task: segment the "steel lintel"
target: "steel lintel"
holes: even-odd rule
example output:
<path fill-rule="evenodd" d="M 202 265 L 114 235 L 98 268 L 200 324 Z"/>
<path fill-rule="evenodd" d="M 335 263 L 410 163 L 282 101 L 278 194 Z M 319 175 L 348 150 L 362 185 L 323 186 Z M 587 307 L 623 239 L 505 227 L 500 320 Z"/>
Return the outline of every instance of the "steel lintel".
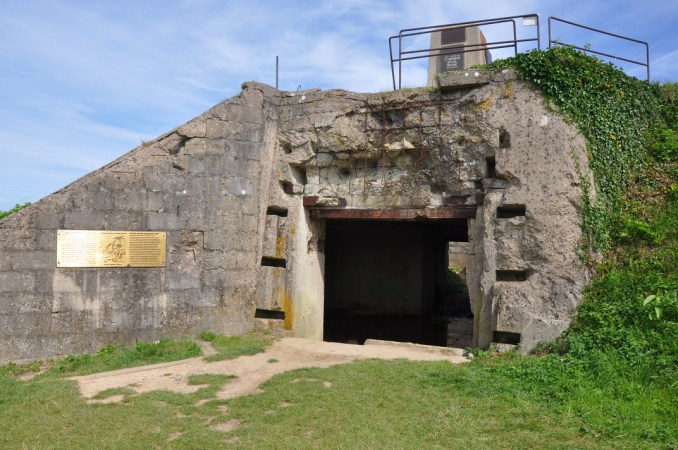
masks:
<path fill-rule="evenodd" d="M 477 206 L 461 206 L 432 209 L 415 208 L 407 209 L 357 209 L 335 208 L 316 208 L 310 209 L 310 215 L 312 219 L 340 219 L 363 220 L 437 220 L 460 219 L 475 218 L 476 214 Z"/>

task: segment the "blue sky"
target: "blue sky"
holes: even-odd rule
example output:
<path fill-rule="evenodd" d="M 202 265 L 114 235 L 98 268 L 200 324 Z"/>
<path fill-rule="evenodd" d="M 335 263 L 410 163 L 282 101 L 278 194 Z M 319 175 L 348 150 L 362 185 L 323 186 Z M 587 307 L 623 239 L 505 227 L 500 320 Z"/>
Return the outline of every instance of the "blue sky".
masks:
<path fill-rule="evenodd" d="M 19 203 L 36 201 L 123 154 L 141 143 L 188 121 L 224 99 L 237 95 L 243 81 L 253 80 L 275 85 L 275 56 L 280 56 L 280 89 L 341 88 L 365 93 L 392 89 L 387 37 L 397 34 L 401 29 L 532 13 L 541 15 L 543 41 L 547 40 L 546 21 L 551 15 L 649 42 L 653 81 L 678 81 L 678 0 L 621 1 L 533 0 L 415 0 L 377 1 L 355 0 L 310 1 L 146 0 L 0 0 L 0 156 L 4 164 L 0 179 L 0 211 Z M 559 28 L 554 38 L 615 49 L 634 59 L 642 57 L 637 48 L 616 48 L 614 43 Z M 409 63 L 403 66 L 403 86 L 415 87 L 425 84 L 425 64 Z M 489 40 L 505 37 L 503 29 L 484 30 Z M 630 68 L 632 74 L 644 78 L 644 68 Z"/>

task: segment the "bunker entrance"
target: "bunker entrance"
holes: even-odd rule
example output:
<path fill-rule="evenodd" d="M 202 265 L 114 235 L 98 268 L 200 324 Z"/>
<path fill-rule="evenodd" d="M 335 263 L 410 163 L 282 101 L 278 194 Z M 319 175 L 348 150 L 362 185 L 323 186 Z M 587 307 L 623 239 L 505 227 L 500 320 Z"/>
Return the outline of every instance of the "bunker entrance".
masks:
<path fill-rule="evenodd" d="M 473 332 L 471 308 L 464 273 L 459 264 L 450 265 L 451 242 L 465 243 L 467 247 L 457 246 L 457 253 L 468 252 L 468 226 L 465 218 L 421 221 L 348 220 L 326 220 L 325 250 L 324 341 L 363 343 L 367 338 L 443 346 L 470 346 Z"/>

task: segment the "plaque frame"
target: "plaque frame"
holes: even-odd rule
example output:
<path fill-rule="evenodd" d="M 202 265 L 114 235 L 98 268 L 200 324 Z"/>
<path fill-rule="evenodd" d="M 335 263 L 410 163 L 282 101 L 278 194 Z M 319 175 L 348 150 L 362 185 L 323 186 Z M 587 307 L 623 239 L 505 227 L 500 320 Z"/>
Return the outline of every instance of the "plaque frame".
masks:
<path fill-rule="evenodd" d="M 128 267 L 151 268 L 166 267 L 166 250 L 167 232 L 130 231 L 86 230 L 57 230 L 57 268 L 123 268 Z"/>

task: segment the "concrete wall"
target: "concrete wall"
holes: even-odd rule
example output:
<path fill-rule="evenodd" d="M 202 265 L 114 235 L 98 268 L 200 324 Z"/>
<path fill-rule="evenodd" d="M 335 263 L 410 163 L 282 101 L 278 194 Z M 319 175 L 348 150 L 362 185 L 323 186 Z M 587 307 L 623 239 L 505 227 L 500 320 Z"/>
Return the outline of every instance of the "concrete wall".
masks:
<path fill-rule="evenodd" d="M 376 95 L 334 91 L 280 92 L 259 83 L 246 83 L 241 94 L 218 105 L 202 115 L 0 222 L 0 362 L 93 351 L 107 344 L 198 334 L 205 329 L 228 334 L 244 333 L 256 326 L 283 326 L 298 336 L 322 339 L 326 213 L 381 211 L 410 221 L 420 216 L 468 217 L 470 254 L 467 275 L 475 317 L 475 344 L 488 345 L 495 330 L 521 333 L 525 349 L 543 338 L 553 338 L 566 327 L 587 277 L 573 253 L 579 239 L 579 181 L 576 164 L 587 173 L 583 141 L 576 131 L 544 107 L 538 94 L 523 86 L 510 74 L 458 74 L 458 78 L 440 77 L 440 92 L 407 91 Z M 167 266 L 163 268 L 75 269 L 56 268 L 56 232 L 61 229 L 168 231 Z M 284 323 L 255 319 L 255 309 L 285 311 Z M 497 281 L 497 271 L 523 271 L 526 281 Z M 522 217 L 497 218 L 497 208 L 509 209 L 525 204 Z"/>
<path fill-rule="evenodd" d="M 539 94 L 525 87 L 509 71 L 499 74 L 465 72 L 439 76 L 439 93 L 396 92 L 391 94 L 364 95 L 342 92 L 312 92 L 284 98 L 280 108 L 281 125 L 278 140 L 283 151 L 279 163 L 281 173 L 291 166 L 306 174 L 300 186 L 289 176 L 297 192 L 302 192 L 308 209 L 335 210 L 339 216 L 315 214 L 316 231 L 309 235 L 307 250 L 320 252 L 327 238 L 323 232 L 323 217 L 353 217 L 353 210 L 383 211 L 392 210 L 442 211 L 475 208 L 475 216 L 468 221 L 470 247 L 467 274 L 474 317 L 474 345 L 486 346 L 493 342 L 495 332 L 517 333 L 525 351 L 541 340 L 552 339 L 567 327 L 581 296 L 581 289 L 588 279 L 575 254 L 579 239 L 580 202 L 579 171 L 587 173 L 586 145 L 577 131 L 544 107 Z M 317 312 L 322 306 L 320 285 L 310 301 Z M 362 217 L 380 217 L 378 213 Z"/>
<path fill-rule="evenodd" d="M 275 129 L 275 121 L 260 89 L 245 89 L 241 95 L 218 105 L 198 118 L 140 147 L 50 196 L 0 222 L 0 361 L 14 360 L 94 351 L 107 344 L 157 339 L 162 336 L 195 335 L 207 329 L 223 333 L 242 333 L 251 329 L 261 246 L 260 234 L 268 189 L 267 174 L 270 170 Z M 167 266 L 163 268 L 56 268 L 56 243 L 58 229 L 167 231 Z"/>

